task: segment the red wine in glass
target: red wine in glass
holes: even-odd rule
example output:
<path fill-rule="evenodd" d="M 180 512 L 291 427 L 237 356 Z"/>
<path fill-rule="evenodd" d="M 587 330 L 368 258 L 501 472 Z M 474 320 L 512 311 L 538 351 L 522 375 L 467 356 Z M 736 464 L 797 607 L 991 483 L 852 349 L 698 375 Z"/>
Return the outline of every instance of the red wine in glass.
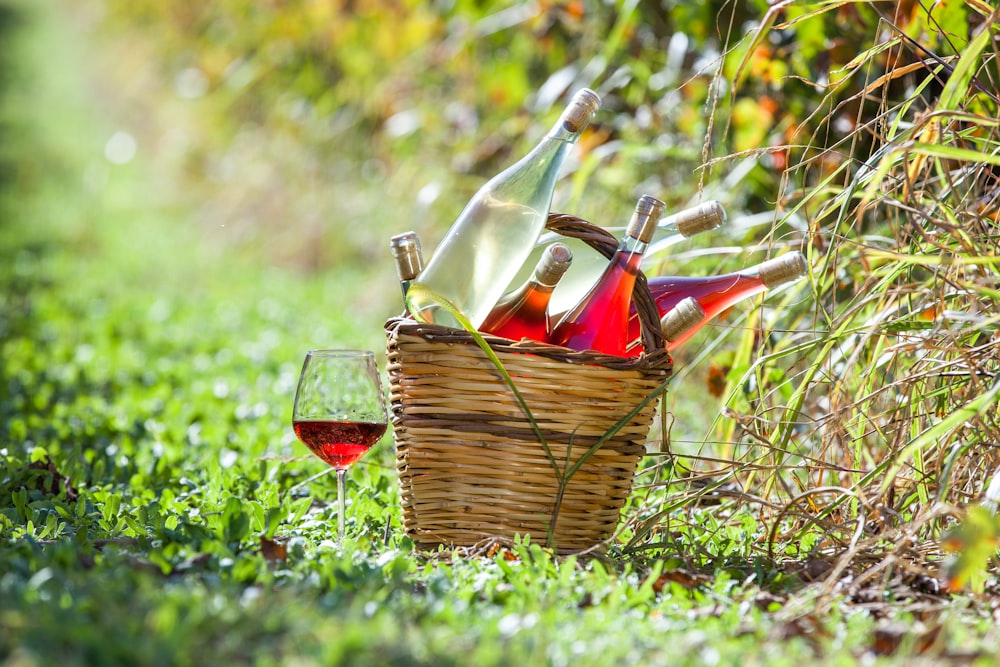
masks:
<path fill-rule="evenodd" d="M 344 530 L 346 494 L 346 475 L 348 468 L 363 456 L 386 432 L 388 418 L 380 375 L 372 352 L 361 350 L 312 350 L 307 353 L 300 375 L 292 415 L 293 427 L 297 436 L 313 453 L 336 470 L 338 497 L 338 541 L 343 538 Z"/>
<path fill-rule="evenodd" d="M 365 454 L 384 434 L 387 429 L 387 423 L 320 420 L 302 420 L 292 422 L 297 436 L 312 452 L 329 465 L 336 469 L 347 469 Z"/>

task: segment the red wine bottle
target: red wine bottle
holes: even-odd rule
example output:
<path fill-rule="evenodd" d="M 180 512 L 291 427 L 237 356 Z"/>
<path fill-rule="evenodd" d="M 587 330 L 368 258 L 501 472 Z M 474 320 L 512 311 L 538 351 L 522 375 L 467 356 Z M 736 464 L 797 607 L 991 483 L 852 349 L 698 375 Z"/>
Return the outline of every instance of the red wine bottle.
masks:
<path fill-rule="evenodd" d="M 556 243 L 547 247 L 536 267 L 532 276 L 516 290 L 504 297 L 490 313 L 480 328 L 481 331 L 516 340 L 526 338 L 538 341 L 547 341 L 551 332 L 551 325 L 547 309 L 554 288 L 571 264 L 573 256 L 569 248 L 564 243 Z"/>
<path fill-rule="evenodd" d="M 688 339 L 710 320 L 737 302 L 778 286 L 798 279 L 806 275 L 808 268 L 805 258 L 800 252 L 795 251 L 741 271 L 705 277 L 671 276 L 656 276 L 648 279 L 649 289 L 657 304 L 661 317 L 676 306 L 683 298 L 692 297 L 697 300 L 705 313 L 699 325 L 689 329 L 668 344 L 667 350 L 674 349 Z M 639 341 L 640 327 L 638 318 L 633 309 L 628 324 L 629 356 L 636 356 L 643 350 Z"/>
<path fill-rule="evenodd" d="M 549 340 L 554 344 L 578 350 L 591 350 L 617 356 L 624 356 L 629 339 L 628 326 L 633 289 L 644 251 L 665 209 L 663 202 L 649 195 L 643 195 L 638 202 L 621 243 L 601 276 L 577 304 L 567 312 L 553 329 Z"/>
<path fill-rule="evenodd" d="M 335 469 L 346 469 L 363 456 L 384 434 L 387 428 L 387 423 L 357 422 L 325 420 L 302 420 L 293 422 L 293 427 L 298 438 L 321 459 Z"/>
<path fill-rule="evenodd" d="M 405 297 L 411 283 L 422 272 L 423 264 L 421 246 L 418 238 L 415 232 L 409 231 L 390 237 L 390 247 L 395 263 L 403 296 Z"/>

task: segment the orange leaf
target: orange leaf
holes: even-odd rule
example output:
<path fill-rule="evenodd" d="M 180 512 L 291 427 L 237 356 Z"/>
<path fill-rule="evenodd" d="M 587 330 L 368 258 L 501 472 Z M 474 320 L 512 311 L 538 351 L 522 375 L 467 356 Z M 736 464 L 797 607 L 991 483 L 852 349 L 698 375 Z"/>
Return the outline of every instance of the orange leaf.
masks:
<path fill-rule="evenodd" d="M 665 572 L 661 574 L 653 585 L 653 590 L 658 593 L 662 592 L 663 588 L 671 583 L 675 583 L 686 589 L 693 589 L 710 581 L 709 577 L 678 569 Z"/>
<path fill-rule="evenodd" d="M 708 388 L 709 394 L 715 398 L 721 398 L 725 391 L 726 385 L 726 378 L 729 372 L 729 368 L 721 366 L 713 362 L 709 365 L 706 382 Z"/>

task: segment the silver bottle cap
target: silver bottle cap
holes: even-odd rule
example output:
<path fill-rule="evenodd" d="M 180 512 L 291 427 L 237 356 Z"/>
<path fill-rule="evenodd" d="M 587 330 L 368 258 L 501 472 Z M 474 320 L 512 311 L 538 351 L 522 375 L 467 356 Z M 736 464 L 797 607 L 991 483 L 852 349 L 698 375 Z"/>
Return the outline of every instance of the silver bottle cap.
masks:
<path fill-rule="evenodd" d="M 534 271 L 533 278 L 537 283 L 547 286 L 555 286 L 571 264 L 573 257 L 572 252 L 568 246 L 562 243 L 555 243 L 546 247 L 546 248 Z"/>
<path fill-rule="evenodd" d="M 401 281 L 414 280 L 423 269 L 423 264 L 420 241 L 415 232 L 410 231 L 390 237 L 390 248 L 397 267 L 397 272 Z"/>
<path fill-rule="evenodd" d="M 626 234 L 644 243 L 648 243 L 652 238 L 658 223 L 663 216 L 666 206 L 664 202 L 650 195 L 643 194 L 639 199 L 629 224 L 626 229 Z"/>
<path fill-rule="evenodd" d="M 769 289 L 785 283 L 793 281 L 806 275 L 808 270 L 808 265 L 803 254 L 797 251 L 793 251 L 780 257 L 762 262 L 758 267 L 758 274 L 762 283 Z"/>
<path fill-rule="evenodd" d="M 576 134 L 581 132 L 585 129 L 600 106 L 601 102 L 600 96 L 595 92 L 586 88 L 576 92 L 560 118 L 560 123 L 566 131 Z"/>
<path fill-rule="evenodd" d="M 719 227 L 727 221 L 727 216 L 723 207 L 718 201 L 710 200 L 699 205 L 679 212 L 664 220 L 661 225 L 673 223 L 680 234 L 686 238 Z"/>
<path fill-rule="evenodd" d="M 705 315 L 704 310 L 694 297 L 686 297 L 679 302 L 660 319 L 661 331 L 665 339 L 670 343 L 702 321 Z"/>

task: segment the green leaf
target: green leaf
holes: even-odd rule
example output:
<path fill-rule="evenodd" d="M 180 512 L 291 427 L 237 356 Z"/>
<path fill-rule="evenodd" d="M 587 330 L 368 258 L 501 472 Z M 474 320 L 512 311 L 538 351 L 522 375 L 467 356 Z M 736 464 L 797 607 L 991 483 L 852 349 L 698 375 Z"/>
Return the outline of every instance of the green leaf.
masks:
<path fill-rule="evenodd" d="M 971 81 L 977 70 L 982 64 L 981 56 L 991 42 L 993 33 L 991 21 L 981 27 L 979 32 L 962 52 L 938 99 L 937 110 L 958 110 L 963 106 L 969 95 Z"/>
<path fill-rule="evenodd" d="M 1000 518 L 981 504 L 969 508 L 958 525 L 950 531 L 943 540 L 944 549 L 952 554 L 945 565 L 945 569 L 948 591 L 957 592 L 969 587 L 978 594 L 983 591 L 988 576 L 987 567 L 990 560 L 1000 548 Z"/>

